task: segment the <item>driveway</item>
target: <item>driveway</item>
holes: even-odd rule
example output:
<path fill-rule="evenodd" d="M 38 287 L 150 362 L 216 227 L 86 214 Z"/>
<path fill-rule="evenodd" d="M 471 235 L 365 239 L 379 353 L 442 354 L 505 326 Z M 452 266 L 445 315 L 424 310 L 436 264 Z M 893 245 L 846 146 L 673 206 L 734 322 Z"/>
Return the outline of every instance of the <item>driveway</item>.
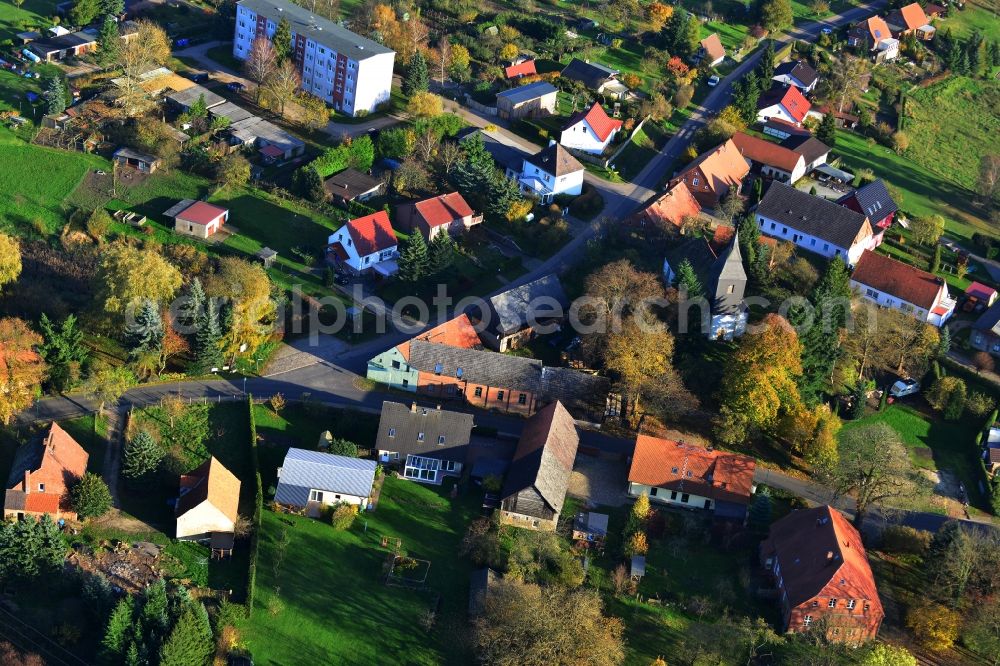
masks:
<path fill-rule="evenodd" d="M 622 506 L 630 501 L 625 492 L 628 469 L 625 462 L 617 458 L 613 459 L 600 456 L 590 456 L 578 452 L 567 491 L 569 495 L 585 501 L 588 507 L 605 506 Z"/>

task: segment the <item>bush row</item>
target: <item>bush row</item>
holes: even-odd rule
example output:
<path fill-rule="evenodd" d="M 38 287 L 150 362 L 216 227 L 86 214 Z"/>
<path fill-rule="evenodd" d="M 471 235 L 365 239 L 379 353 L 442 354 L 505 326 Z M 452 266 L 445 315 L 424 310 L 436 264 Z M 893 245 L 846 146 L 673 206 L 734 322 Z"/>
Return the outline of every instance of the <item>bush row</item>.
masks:
<path fill-rule="evenodd" d="M 251 457 L 255 478 L 255 492 L 254 511 L 252 519 L 252 526 L 246 595 L 246 611 L 248 619 L 252 614 L 254 607 L 254 597 L 259 543 L 263 506 L 263 492 L 259 461 L 253 398 L 251 394 L 248 399 L 249 423 Z"/>

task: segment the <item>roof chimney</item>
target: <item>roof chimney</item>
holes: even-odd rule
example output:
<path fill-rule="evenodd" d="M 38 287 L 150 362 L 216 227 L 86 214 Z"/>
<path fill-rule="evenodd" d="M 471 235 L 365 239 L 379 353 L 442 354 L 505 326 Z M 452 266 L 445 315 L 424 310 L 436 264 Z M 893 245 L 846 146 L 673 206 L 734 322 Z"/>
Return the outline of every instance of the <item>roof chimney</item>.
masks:
<path fill-rule="evenodd" d="M 828 551 L 826 556 L 827 560 L 828 561 L 832 561 L 834 558 L 834 553 L 831 549 L 831 551 Z"/>
<path fill-rule="evenodd" d="M 412 402 L 411 405 L 411 411 L 412 413 L 416 413 L 417 409 L 417 404 L 416 402 Z"/>
<path fill-rule="evenodd" d="M 441 410 L 441 406 L 442 405 L 438 404 L 437 403 L 436 408 L 439 412 Z"/>

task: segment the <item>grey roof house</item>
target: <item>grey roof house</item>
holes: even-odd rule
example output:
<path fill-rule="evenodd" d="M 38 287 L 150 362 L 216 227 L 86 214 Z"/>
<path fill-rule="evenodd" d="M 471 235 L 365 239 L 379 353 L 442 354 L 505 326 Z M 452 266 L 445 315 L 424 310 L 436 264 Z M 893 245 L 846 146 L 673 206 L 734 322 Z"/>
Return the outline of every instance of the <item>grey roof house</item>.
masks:
<path fill-rule="evenodd" d="M 488 299 L 486 312 L 480 310 L 476 319 L 485 324 L 479 335 L 486 345 L 497 351 L 504 352 L 533 337 L 537 328 L 545 332 L 544 327 L 563 319 L 569 305 L 569 301 L 556 274 L 549 274 L 528 283 L 512 288 Z"/>
<path fill-rule="evenodd" d="M 278 470 L 278 483 L 274 499 L 279 504 L 305 508 L 311 514 L 318 513 L 320 506 L 342 503 L 365 505 L 371 493 L 377 465 L 375 460 L 366 460 L 295 448 L 290 448 L 286 454 L 283 464 Z"/>
<path fill-rule="evenodd" d="M 381 461 L 388 463 L 397 461 L 402 465 L 404 478 L 431 484 L 440 484 L 445 476 L 461 474 L 467 461 L 474 417 L 470 414 L 418 406 L 415 402 L 408 406 L 397 402 L 383 401 L 376 446 Z"/>
<path fill-rule="evenodd" d="M 501 92 L 496 94 L 496 104 L 498 116 L 503 119 L 515 119 L 555 114 L 558 91 L 552 84 L 544 81 L 538 81 Z"/>
<path fill-rule="evenodd" d="M 616 79 L 619 73 L 618 71 L 600 64 L 573 58 L 569 64 L 562 71 L 560 77 L 580 82 L 588 88 L 596 92 L 601 92 L 601 88 L 610 82 Z"/>
<path fill-rule="evenodd" d="M 792 135 L 784 139 L 780 145 L 793 151 L 803 157 L 807 174 L 819 166 L 826 163 L 830 151 L 830 147 L 812 136 L 802 136 Z"/>
<path fill-rule="evenodd" d="M 998 301 L 981 314 L 972 327 L 969 339 L 971 346 L 978 350 L 988 352 L 995 355 L 1000 355 L 1000 301 Z"/>
<path fill-rule="evenodd" d="M 501 521 L 524 528 L 554 531 L 563 506 L 579 443 L 579 439 L 572 416 L 559 402 L 554 402 L 533 416 L 525 425 L 501 491 Z"/>
<path fill-rule="evenodd" d="M 745 333 L 748 315 L 743 300 L 748 277 L 743 264 L 737 232 L 729 243 L 717 256 L 705 239 L 693 239 L 668 252 L 663 267 L 665 281 L 669 284 L 675 283 L 680 264 L 687 259 L 703 287 L 711 309 L 707 310 L 698 307 L 682 308 L 681 313 L 688 321 L 681 320 L 681 326 L 695 327 L 697 323 L 689 320 L 696 312 L 701 319 L 700 328 L 709 339 L 721 339 L 730 340 Z"/>

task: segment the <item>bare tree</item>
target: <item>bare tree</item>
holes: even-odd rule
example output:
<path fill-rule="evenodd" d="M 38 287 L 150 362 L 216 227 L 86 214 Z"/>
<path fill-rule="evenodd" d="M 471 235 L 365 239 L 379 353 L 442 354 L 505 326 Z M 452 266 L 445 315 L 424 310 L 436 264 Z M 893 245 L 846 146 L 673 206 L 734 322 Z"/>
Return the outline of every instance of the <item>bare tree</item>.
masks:
<path fill-rule="evenodd" d="M 244 70 L 248 78 L 258 85 L 255 91 L 255 102 L 259 104 L 263 92 L 262 88 L 277 66 L 277 56 L 270 40 L 261 34 L 253 40 L 244 66 Z"/>
<path fill-rule="evenodd" d="M 415 154 L 419 156 L 424 163 L 429 163 L 435 155 L 440 144 L 440 139 L 434 131 L 429 128 L 417 137 L 415 144 Z"/>
<path fill-rule="evenodd" d="M 451 45 L 446 36 L 442 36 L 439 41 L 439 45 L 436 54 L 438 62 L 440 74 L 440 83 L 443 89 L 445 81 L 447 68 L 451 65 L 452 53 Z"/>
<path fill-rule="evenodd" d="M 170 42 L 164 30 L 157 24 L 141 19 L 137 23 L 138 29 L 137 34 L 125 44 L 120 53 L 119 64 L 122 70 L 116 102 L 123 110 L 126 115 L 132 117 L 140 115 L 152 106 L 152 100 L 144 86 L 145 82 L 141 77 L 156 67 L 165 63 L 170 56 Z"/>
<path fill-rule="evenodd" d="M 838 66 L 834 67 L 832 76 L 828 78 L 827 83 L 830 101 L 836 103 L 838 112 L 843 112 L 844 108 L 864 94 L 861 85 L 863 78 L 871 71 L 867 60 L 849 55 L 845 55 Z"/>
<path fill-rule="evenodd" d="M 280 114 L 284 115 L 286 103 L 294 96 L 300 85 L 301 80 L 298 72 L 291 61 L 287 60 L 277 67 L 264 83 L 264 96 L 272 103 L 277 106 Z"/>
<path fill-rule="evenodd" d="M 464 158 L 464 152 L 457 142 L 447 141 L 440 144 L 438 148 L 436 159 L 444 175 L 450 175 L 455 166 Z"/>

